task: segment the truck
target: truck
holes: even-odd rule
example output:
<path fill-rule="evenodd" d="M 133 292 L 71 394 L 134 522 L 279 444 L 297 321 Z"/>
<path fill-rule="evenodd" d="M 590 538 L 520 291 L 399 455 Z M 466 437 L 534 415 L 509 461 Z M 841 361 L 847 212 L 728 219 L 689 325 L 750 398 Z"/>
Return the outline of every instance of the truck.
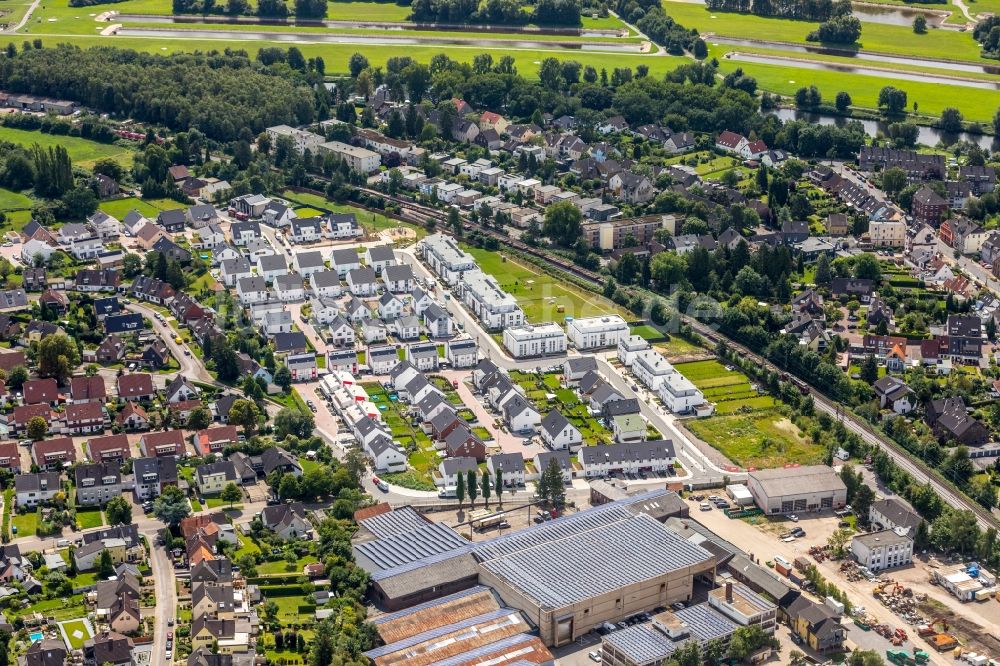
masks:
<path fill-rule="evenodd" d="M 471 527 L 476 531 L 481 532 L 496 528 L 502 528 L 511 526 L 505 517 L 503 512 L 476 518 L 471 521 Z"/>

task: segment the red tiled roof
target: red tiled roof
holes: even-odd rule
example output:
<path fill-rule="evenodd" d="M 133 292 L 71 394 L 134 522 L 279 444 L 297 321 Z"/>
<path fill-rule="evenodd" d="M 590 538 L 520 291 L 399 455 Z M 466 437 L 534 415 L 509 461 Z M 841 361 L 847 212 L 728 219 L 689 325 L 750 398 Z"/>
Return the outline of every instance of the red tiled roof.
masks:
<path fill-rule="evenodd" d="M 72 377 L 70 385 L 70 395 L 73 400 L 101 399 L 107 397 L 106 385 L 102 376 L 98 375 L 87 377 Z"/>
<path fill-rule="evenodd" d="M 95 437 L 88 440 L 87 446 L 90 459 L 95 462 L 99 462 L 109 457 L 118 457 L 119 452 L 122 458 L 127 459 L 132 457 L 128 439 L 125 434 L 114 434 L 111 435 Z"/>
<path fill-rule="evenodd" d="M 58 385 L 55 379 L 51 378 L 31 380 L 24 383 L 23 388 L 24 400 L 25 404 L 30 405 L 45 403 L 50 403 L 58 400 L 59 396 Z"/>
<path fill-rule="evenodd" d="M 18 351 L 5 352 L 7 351 L 0 353 L 0 369 L 3 369 L 8 372 L 13 368 L 19 365 L 27 367 L 27 361 L 24 352 Z"/>
<path fill-rule="evenodd" d="M 36 404 L 34 405 L 24 405 L 13 408 L 13 422 L 19 426 L 24 426 L 35 416 L 43 416 L 48 424 L 52 419 L 52 412 L 51 407 L 47 404 Z"/>
<path fill-rule="evenodd" d="M 152 376 L 146 373 L 135 373 L 119 376 L 117 381 L 119 396 L 124 398 L 150 395 L 155 392 L 153 386 Z"/>
<path fill-rule="evenodd" d="M 90 402 L 86 403 L 79 403 L 68 405 L 65 412 L 66 422 L 71 423 L 77 421 L 90 421 L 103 420 L 105 414 L 102 404 L 97 402 Z"/>

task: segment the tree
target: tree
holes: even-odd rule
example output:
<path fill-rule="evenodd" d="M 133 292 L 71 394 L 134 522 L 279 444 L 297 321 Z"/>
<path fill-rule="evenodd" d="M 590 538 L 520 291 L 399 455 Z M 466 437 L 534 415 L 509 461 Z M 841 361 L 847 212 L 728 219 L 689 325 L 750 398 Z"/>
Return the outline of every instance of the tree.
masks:
<path fill-rule="evenodd" d="M 877 381 L 878 377 L 878 364 L 873 354 L 868 355 L 866 355 L 860 366 L 859 373 L 860 379 L 871 385 Z"/>
<path fill-rule="evenodd" d="M 42 440 L 46 436 L 48 429 L 48 425 L 44 417 L 40 416 L 34 416 L 29 419 L 27 426 L 27 436 L 34 441 Z"/>
<path fill-rule="evenodd" d="M 852 99 L 848 93 L 840 90 L 835 97 L 835 107 L 839 113 L 846 113 L 851 105 L 852 103 Z"/>
<path fill-rule="evenodd" d="M 238 486 L 235 483 L 231 482 L 225 486 L 220 494 L 220 499 L 228 503 L 230 509 L 237 502 L 239 502 L 242 498 L 242 493 Z"/>
<path fill-rule="evenodd" d="M 815 283 L 818 285 L 824 285 L 829 284 L 832 278 L 831 273 L 829 256 L 825 253 L 822 253 L 817 260 L 815 275 Z"/>
<path fill-rule="evenodd" d="M 22 365 L 17 365 L 12 368 L 8 374 L 6 382 L 7 388 L 12 389 L 16 391 L 20 391 L 24 383 L 28 380 L 29 376 L 28 370 Z"/>
<path fill-rule="evenodd" d="M 898 167 L 892 167 L 885 170 L 882 175 L 882 185 L 884 190 L 888 193 L 892 195 L 898 194 L 907 184 L 907 175 L 905 171 Z"/>
<path fill-rule="evenodd" d="M 831 548 L 833 559 L 841 559 L 847 554 L 847 547 L 851 537 L 850 532 L 845 529 L 836 529 L 831 535 L 828 540 L 828 544 Z"/>
<path fill-rule="evenodd" d="M 281 441 L 291 434 L 303 440 L 311 437 L 314 429 L 315 421 L 311 413 L 306 413 L 296 409 L 284 407 L 273 418 L 274 438 Z"/>
<path fill-rule="evenodd" d="M 466 486 L 465 477 L 460 471 L 456 475 L 457 478 L 456 483 L 456 495 L 460 511 L 466 496 Z"/>
<path fill-rule="evenodd" d="M 492 486 L 489 473 L 484 470 L 481 479 L 481 494 L 484 500 L 484 506 L 488 508 L 492 490 Z"/>
<path fill-rule="evenodd" d="M 292 382 L 292 377 L 290 371 L 286 365 L 282 364 L 277 369 L 273 377 L 275 385 L 279 386 L 285 393 L 289 392 Z"/>
<path fill-rule="evenodd" d="M 547 207 L 541 232 L 556 243 L 565 247 L 571 247 L 580 236 L 582 216 L 579 208 L 567 201 L 561 201 Z"/>
<path fill-rule="evenodd" d="M 212 418 L 211 411 L 205 407 L 200 407 L 192 411 L 188 419 L 187 426 L 188 430 L 201 430 L 206 428 L 212 423 Z"/>
<path fill-rule="evenodd" d="M 40 378 L 51 377 L 56 379 L 60 384 L 64 384 L 67 378 L 71 376 L 75 367 L 79 364 L 80 356 L 76 342 L 63 333 L 43 337 L 38 346 L 38 370 Z"/>
<path fill-rule="evenodd" d="M 237 426 L 241 426 L 248 436 L 256 430 L 259 416 L 259 411 L 256 405 L 252 401 L 244 399 L 239 399 L 234 401 L 229 413 L 229 423 Z"/>
<path fill-rule="evenodd" d="M 561 512 L 565 505 L 565 490 L 563 472 L 561 466 L 557 460 L 551 459 L 545 472 L 547 479 L 549 502 L 555 510 Z"/>
<path fill-rule="evenodd" d="M 466 485 L 470 503 L 470 508 L 474 508 L 475 502 L 478 495 L 478 486 L 476 482 L 476 470 L 471 469 L 466 472 Z"/>
<path fill-rule="evenodd" d="M 940 121 L 940 126 L 943 131 L 948 133 L 956 134 L 961 132 L 963 128 L 963 114 L 956 108 L 952 107 L 948 107 L 942 110 Z"/>
<path fill-rule="evenodd" d="M 885 86 L 880 90 L 878 100 L 878 106 L 888 115 L 895 115 L 903 113 L 907 104 L 907 93 L 893 86 Z"/>
<path fill-rule="evenodd" d="M 912 24 L 913 32 L 916 34 L 925 34 L 927 31 L 927 23 L 926 19 L 923 14 L 918 14 L 914 20 Z"/>
<path fill-rule="evenodd" d="M 881 279 L 881 269 L 878 259 L 872 254 L 868 253 L 864 253 L 857 256 L 854 263 L 854 277 L 860 279 L 868 279 L 878 283 Z"/>
<path fill-rule="evenodd" d="M 875 494 L 873 489 L 867 485 L 861 485 L 857 490 L 851 502 L 854 513 L 858 516 L 863 516 L 867 521 L 871 506 L 875 499 Z"/>
<path fill-rule="evenodd" d="M 190 505 L 182 490 L 174 486 L 167 486 L 153 502 L 153 512 L 154 516 L 171 527 L 175 527 L 191 513 Z"/>
<path fill-rule="evenodd" d="M 362 71 L 369 68 L 369 61 L 365 56 L 359 53 L 354 53 L 349 60 L 349 70 L 351 77 L 356 79 Z"/>
<path fill-rule="evenodd" d="M 448 209 L 448 225 L 455 237 L 460 238 L 462 237 L 464 230 L 460 214 L 458 208 L 453 206 Z"/>
<path fill-rule="evenodd" d="M 503 485 L 503 471 L 502 466 L 497 468 L 494 480 L 494 487 L 497 497 L 498 505 L 502 507 Z"/>
<path fill-rule="evenodd" d="M 115 575 L 114 563 L 110 551 L 105 548 L 101 552 L 98 561 L 97 569 L 98 577 L 105 580 Z"/>
<path fill-rule="evenodd" d="M 105 514 L 110 525 L 131 524 L 132 520 L 132 507 L 130 503 L 121 496 L 117 496 L 110 499 L 107 503 L 105 509 Z"/>

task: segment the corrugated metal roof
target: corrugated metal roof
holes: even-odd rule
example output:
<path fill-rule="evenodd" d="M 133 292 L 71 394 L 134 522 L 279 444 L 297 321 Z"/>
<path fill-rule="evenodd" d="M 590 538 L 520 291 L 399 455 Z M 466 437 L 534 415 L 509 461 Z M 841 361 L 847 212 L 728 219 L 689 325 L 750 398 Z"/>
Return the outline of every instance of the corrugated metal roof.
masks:
<path fill-rule="evenodd" d="M 481 566 L 500 577 L 545 608 L 558 608 L 626 586 L 643 582 L 673 571 L 712 560 L 712 555 L 704 549 L 686 541 L 647 514 L 628 515 L 625 519 L 584 528 L 580 524 L 567 523 L 560 538 L 533 543 L 510 544 L 510 551 L 483 562 Z"/>
<path fill-rule="evenodd" d="M 459 666 L 470 663 L 481 663 L 476 660 L 496 654 L 509 658 L 512 652 L 519 657 L 537 650 L 533 644 L 539 640 L 536 636 L 524 633 L 519 633 L 465 652 L 455 656 L 435 662 L 429 666 Z M 507 666 L 537 666 L 536 662 L 525 659 L 518 659 L 514 661 L 502 661 Z M 494 663 L 493 659 L 488 663 Z"/>
<path fill-rule="evenodd" d="M 631 662 L 641 664 L 660 661 L 668 657 L 676 650 L 679 644 L 674 642 L 665 634 L 647 624 L 632 626 L 606 635 L 602 640 L 612 646 L 614 650 L 628 657 Z"/>
<path fill-rule="evenodd" d="M 362 521 L 361 525 L 377 537 L 384 538 L 394 536 L 426 527 L 430 523 L 412 507 L 405 506 L 386 513 L 377 515 Z M 370 427 L 380 427 L 377 423 L 370 419 Z"/>
<path fill-rule="evenodd" d="M 400 611 L 380 615 L 369 620 L 372 624 L 377 625 L 388 623 L 424 610 L 440 606 L 477 594 L 484 592 L 492 593 L 491 589 L 480 584 L 469 589 L 416 605 Z"/>
<path fill-rule="evenodd" d="M 737 629 L 738 625 L 706 603 L 702 603 L 676 611 L 675 615 L 686 623 L 690 629 L 691 635 L 703 643 L 730 635 Z"/>
<path fill-rule="evenodd" d="M 431 556 L 450 552 L 462 547 L 469 543 L 444 524 L 425 524 L 421 528 L 364 543 L 356 544 L 354 548 L 380 569 L 390 569 L 411 562 L 419 561 Z"/>
<path fill-rule="evenodd" d="M 379 582 L 403 574 L 426 567 L 429 567 L 440 563 L 452 558 L 468 554 L 471 548 L 467 545 L 450 551 L 435 554 L 419 560 L 410 561 L 391 568 L 381 569 L 370 573 L 372 581 Z"/>

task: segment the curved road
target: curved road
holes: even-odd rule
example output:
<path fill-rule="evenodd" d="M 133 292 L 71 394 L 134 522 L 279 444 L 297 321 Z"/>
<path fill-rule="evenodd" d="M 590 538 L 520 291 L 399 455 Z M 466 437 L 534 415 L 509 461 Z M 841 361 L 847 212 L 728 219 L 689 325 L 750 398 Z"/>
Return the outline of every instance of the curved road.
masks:
<path fill-rule="evenodd" d="M 41 3 L 41 0 L 34 0 L 18 23 L 1 31 L 0 34 L 16 32 L 26 25 L 32 15 Z"/>

